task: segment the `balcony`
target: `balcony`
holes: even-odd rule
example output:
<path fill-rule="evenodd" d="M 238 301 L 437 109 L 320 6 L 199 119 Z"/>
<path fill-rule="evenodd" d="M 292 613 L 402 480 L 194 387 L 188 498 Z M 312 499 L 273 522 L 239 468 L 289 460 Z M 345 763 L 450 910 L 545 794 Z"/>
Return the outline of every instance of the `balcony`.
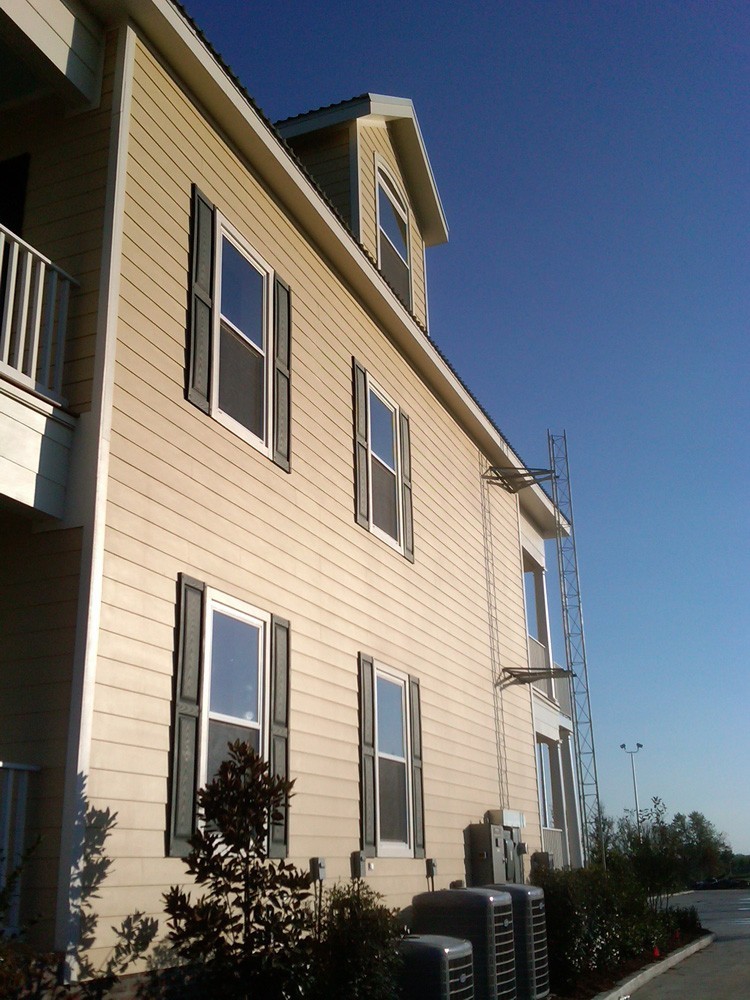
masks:
<path fill-rule="evenodd" d="M 568 862 L 565 846 L 565 838 L 564 831 L 560 829 L 549 827 L 542 827 L 542 846 L 544 851 L 550 854 L 552 867 L 559 868 L 565 866 Z"/>
<path fill-rule="evenodd" d="M 77 283 L 65 272 L 4 226 L 0 226 L 0 494 L 34 510 L 57 517 L 63 516 L 70 453 L 76 419 L 64 410 L 63 372 L 69 297 Z"/>
<path fill-rule="evenodd" d="M 529 634 L 528 638 L 529 664 L 531 671 L 542 670 L 549 670 L 551 666 L 547 647 Z M 545 678 L 533 681 L 534 688 L 552 700 L 554 700 L 554 682 L 552 678 Z"/>
<path fill-rule="evenodd" d="M 26 837 L 26 816 L 29 776 L 40 768 L 30 765 L 16 764 L 0 761 L 0 895 L 8 890 L 7 908 L 3 925 L 0 930 L 12 934 L 18 931 L 20 924 L 21 875 L 19 868 L 27 848 Z"/>

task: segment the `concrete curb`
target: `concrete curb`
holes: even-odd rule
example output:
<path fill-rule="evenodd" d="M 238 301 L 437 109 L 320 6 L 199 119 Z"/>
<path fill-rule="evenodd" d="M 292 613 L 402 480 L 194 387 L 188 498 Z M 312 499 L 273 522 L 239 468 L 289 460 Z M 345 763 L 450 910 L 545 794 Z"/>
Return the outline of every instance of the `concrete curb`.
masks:
<path fill-rule="evenodd" d="M 711 945 L 716 937 L 715 933 L 710 933 L 673 952 L 660 962 L 653 963 L 638 973 L 620 981 L 613 989 L 597 994 L 592 1000 L 626 1000 L 642 986 L 697 952 Z"/>

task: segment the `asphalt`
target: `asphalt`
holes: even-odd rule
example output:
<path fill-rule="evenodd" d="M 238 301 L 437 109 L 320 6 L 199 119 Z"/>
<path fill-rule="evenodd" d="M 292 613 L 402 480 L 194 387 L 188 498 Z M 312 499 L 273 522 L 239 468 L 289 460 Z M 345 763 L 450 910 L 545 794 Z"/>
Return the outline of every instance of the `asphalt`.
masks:
<path fill-rule="evenodd" d="M 708 890 L 681 895 L 674 900 L 674 905 L 696 907 L 703 926 L 716 934 L 714 943 L 681 962 L 631 993 L 638 1000 L 750 1000 L 750 890 Z M 630 994 L 622 992 L 623 999 Z"/>

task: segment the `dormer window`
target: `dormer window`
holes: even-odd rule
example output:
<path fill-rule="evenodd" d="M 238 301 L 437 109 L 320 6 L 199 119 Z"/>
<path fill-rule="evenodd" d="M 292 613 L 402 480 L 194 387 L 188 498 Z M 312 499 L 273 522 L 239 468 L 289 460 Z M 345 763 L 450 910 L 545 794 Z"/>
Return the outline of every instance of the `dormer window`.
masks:
<path fill-rule="evenodd" d="M 408 211 L 405 200 L 398 191 L 395 184 L 382 168 L 378 166 L 377 175 L 378 247 L 378 266 L 383 275 L 397 293 L 407 307 L 411 308 L 411 279 L 409 257 L 409 240 Z"/>

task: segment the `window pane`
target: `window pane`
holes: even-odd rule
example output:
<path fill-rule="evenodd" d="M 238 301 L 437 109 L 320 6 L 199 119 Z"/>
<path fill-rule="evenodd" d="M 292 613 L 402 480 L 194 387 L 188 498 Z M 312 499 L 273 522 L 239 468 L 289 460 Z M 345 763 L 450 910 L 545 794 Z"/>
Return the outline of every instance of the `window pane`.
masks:
<path fill-rule="evenodd" d="M 377 680 L 377 719 L 378 727 L 377 738 L 378 752 L 404 758 L 405 754 L 403 685 L 378 675 Z"/>
<path fill-rule="evenodd" d="M 238 739 L 247 743 L 260 754 L 260 734 L 258 729 L 253 729 L 212 720 L 209 723 L 209 730 L 207 754 L 207 780 L 211 781 L 218 771 L 219 766 L 228 756 L 227 744 Z"/>
<path fill-rule="evenodd" d="M 222 246 L 221 289 L 221 313 L 263 352 L 265 347 L 264 340 L 264 312 L 263 307 L 264 277 L 237 249 L 232 243 L 224 238 Z"/>
<path fill-rule="evenodd" d="M 381 840 L 394 841 L 404 843 L 408 842 L 408 827 L 406 789 L 406 767 L 404 763 L 380 758 L 379 763 L 379 806 L 380 836 Z"/>
<path fill-rule="evenodd" d="M 380 271 L 408 308 L 411 304 L 409 269 L 406 263 L 388 241 L 381 238 Z"/>
<path fill-rule="evenodd" d="M 381 400 L 374 392 L 370 391 L 369 395 L 370 411 L 370 423 L 371 449 L 391 470 L 396 471 L 395 452 L 395 412 Z"/>
<path fill-rule="evenodd" d="M 263 356 L 258 353 L 252 345 L 222 323 L 220 331 L 219 394 L 218 404 L 220 409 L 261 439 L 265 441 L 265 364 Z"/>
<path fill-rule="evenodd" d="M 379 211 L 379 218 L 380 226 L 404 261 L 408 262 L 408 249 L 406 221 L 396 208 L 387 192 L 386 192 L 381 184 L 378 189 Z"/>
<path fill-rule="evenodd" d="M 395 540 L 399 541 L 398 518 L 397 481 L 395 474 L 385 468 L 377 459 L 373 458 L 371 465 L 372 471 L 372 520 L 375 525 Z"/>
<path fill-rule="evenodd" d="M 259 719 L 259 680 L 261 633 L 260 628 L 216 611 L 213 614 L 213 628 L 211 658 L 210 697 L 210 711 L 257 723 Z"/>

